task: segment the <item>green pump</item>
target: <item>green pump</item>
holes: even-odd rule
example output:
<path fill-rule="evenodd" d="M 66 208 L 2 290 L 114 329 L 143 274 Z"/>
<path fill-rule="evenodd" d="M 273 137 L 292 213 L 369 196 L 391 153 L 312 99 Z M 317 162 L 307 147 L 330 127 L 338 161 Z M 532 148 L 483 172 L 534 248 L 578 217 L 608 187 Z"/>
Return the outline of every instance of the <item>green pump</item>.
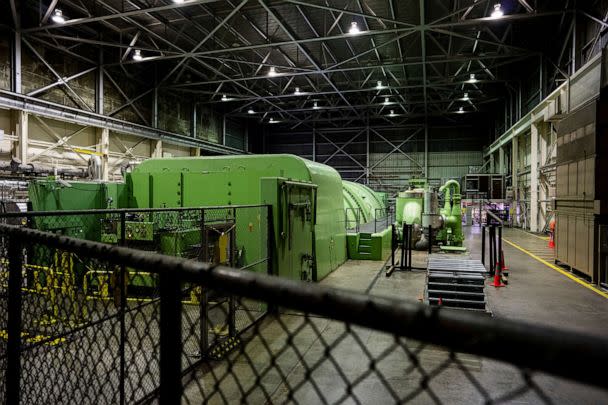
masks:
<path fill-rule="evenodd" d="M 437 236 L 438 240 L 443 241 L 446 245 L 455 246 L 461 246 L 464 238 L 462 230 L 461 200 L 460 185 L 457 180 L 449 180 L 439 189 L 439 193 L 444 193 L 444 206 L 440 211 L 444 221 L 444 226 L 439 232 Z"/>

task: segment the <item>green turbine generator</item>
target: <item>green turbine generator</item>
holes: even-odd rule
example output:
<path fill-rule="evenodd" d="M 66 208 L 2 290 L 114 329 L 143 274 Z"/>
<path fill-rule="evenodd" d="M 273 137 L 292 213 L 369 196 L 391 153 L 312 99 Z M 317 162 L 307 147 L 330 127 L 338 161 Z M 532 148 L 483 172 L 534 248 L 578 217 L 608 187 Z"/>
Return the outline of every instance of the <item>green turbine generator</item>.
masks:
<path fill-rule="evenodd" d="M 125 176 L 125 183 L 79 182 L 58 182 L 53 179 L 35 181 L 30 184 L 29 193 L 33 209 L 37 211 L 78 209 L 203 207 L 268 204 L 272 206 L 273 239 L 271 244 L 273 268 L 275 274 L 292 279 L 321 280 L 346 260 L 346 237 L 342 183 L 340 175 L 331 167 L 291 155 L 243 155 L 238 156 L 167 158 L 146 160 Z M 167 222 L 144 215 L 136 215 L 125 223 L 127 238 L 163 253 L 187 256 L 186 247 L 200 242 L 199 223 L 193 218 L 192 229 L 173 229 L 168 218 Z M 37 218 L 34 225 L 40 229 L 58 232 L 71 236 L 114 243 L 121 231 L 112 217 L 89 215 L 70 220 L 70 225 L 61 224 L 52 217 Z M 241 252 L 239 265 L 246 266 L 265 256 L 266 242 L 256 230 L 265 223 L 258 212 L 241 212 L 237 210 L 238 217 L 233 221 L 240 246 L 234 247 Z M 254 266 L 249 270 L 256 271 L 258 267 Z M 182 223 L 190 218 L 180 218 Z"/>

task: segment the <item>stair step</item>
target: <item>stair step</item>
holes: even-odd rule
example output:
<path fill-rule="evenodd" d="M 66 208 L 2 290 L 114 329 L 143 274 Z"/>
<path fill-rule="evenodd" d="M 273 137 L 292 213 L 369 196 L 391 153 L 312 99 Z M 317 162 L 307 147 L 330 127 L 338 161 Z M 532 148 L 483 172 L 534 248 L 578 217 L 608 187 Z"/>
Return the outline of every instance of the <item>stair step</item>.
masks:
<path fill-rule="evenodd" d="M 444 290 L 454 290 L 456 289 L 462 291 L 480 292 L 483 293 L 484 284 L 462 284 L 456 283 L 434 282 L 428 282 L 428 288 L 430 289 L 439 290 L 443 289 Z"/>
<path fill-rule="evenodd" d="M 464 276 L 460 276 L 433 274 L 429 274 L 428 279 L 429 282 L 450 282 L 454 284 L 478 284 L 482 285 L 485 283 L 485 279 L 483 278 Z"/>
<path fill-rule="evenodd" d="M 359 252 L 357 253 L 361 256 L 371 256 L 371 252 Z"/>
<path fill-rule="evenodd" d="M 437 294 L 441 296 L 448 295 L 456 295 L 467 296 L 471 298 L 471 299 L 475 298 L 479 298 L 481 297 L 483 299 L 485 295 L 484 293 L 462 291 L 446 290 L 433 290 L 429 289 L 428 291 L 429 295 L 437 295 Z"/>
<path fill-rule="evenodd" d="M 461 299 L 441 298 L 442 306 L 451 307 L 458 307 L 474 309 L 485 309 L 486 305 L 485 301 L 477 301 Z M 429 304 L 434 305 L 438 305 L 439 302 L 439 298 L 429 298 Z"/>

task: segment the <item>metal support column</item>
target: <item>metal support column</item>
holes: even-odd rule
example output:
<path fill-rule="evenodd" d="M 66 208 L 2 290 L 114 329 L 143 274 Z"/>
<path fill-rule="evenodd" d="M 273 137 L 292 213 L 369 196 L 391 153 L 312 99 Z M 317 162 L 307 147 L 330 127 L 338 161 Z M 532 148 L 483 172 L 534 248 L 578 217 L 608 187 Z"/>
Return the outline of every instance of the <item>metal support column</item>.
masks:
<path fill-rule="evenodd" d="M 95 99 L 95 112 L 98 114 L 104 114 L 104 78 L 103 55 L 103 50 L 104 49 L 100 48 L 99 53 L 99 62 L 96 74 Z"/>
<path fill-rule="evenodd" d="M 197 103 L 193 103 L 193 105 L 191 117 L 191 136 L 194 138 L 198 137 L 197 136 Z"/>
<path fill-rule="evenodd" d="M 16 131 L 18 144 L 17 149 L 17 156 L 23 165 L 28 163 L 28 155 L 29 133 L 29 116 L 27 112 L 23 111 L 16 111 L 17 117 Z"/>
<path fill-rule="evenodd" d="M 528 209 L 530 213 L 530 232 L 538 232 L 538 222 L 539 200 L 538 196 L 539 180 L 539 129 L 537 123 L 532 123 L 531 128 L 531 143 L 530 166 L 530 204 Z"/>
<path fill-rule="evenodd" d="M 314 123 L 313 122 L 312 137 L 312 158 L 313 162 L 316 162 L 316 127 Z"/>
<path fill-rule="evenodd" d="M 155 157 L 159 158 L 163 156 L 163 144 L 161 139 L 157 139 L 159 140 L 151 141 L 153 142 L 153 146 L 152 157 Z"/>
<path fill-rule="evenodd" d="M 501 146 L 499 149 L 498 169 L 497 172 L 499 174 L 505 174 L 505 154 L 504 147 Z"/>
<path fill-rule="evenodd" d="M 155 65 L 154 78 L 155 82 L 155 86 L 152 92 L 152 115 L 151 126 L 154 128 L 158 128 L 159 125 L 158 120 L 158 86 L 157 69 Z"/>
<path fill-rule="evenodd" d="M 21 58 L 22 52 L 21 53 L 22 48 L 21 33 L 19 32 L 15 32 L 12 37 L 11 60 L 11 91 L 17 93 L 22 93 L 22 62 Z"/>
<path fill-rule="evenodd" d="M 369 184 L 370 170 L 370 133 L 369 118 L 369 114 L 367 114 L 366 121 L 366 157 L 365 178 L 365 182 L 368 186 Z"/>
<path fill-rule="evenodd" d="M 517 209 L 519 202 L 519 194 L 518 190 L 519 184 L 518 171 L 519 163 L 518 165 L 519 156 L 518 158 L 519 150 L 519 143 L 518 136 L 514 136 L 512 140 L 511 167 L 512 180 L 513 198 L 513 204 L 515 208 L 514 212 L 515 214 L 515 220 L 513 220 L 513 223 L 519 222 L 519 218 L 517 216 Z"/>
<path fill-rule="evenodd" d="M 101 179 L 105 181 L 109 180 L 109 128 L 96 128 L 97 136 L 98 152 L 100 153 L 102 174 Z"/>

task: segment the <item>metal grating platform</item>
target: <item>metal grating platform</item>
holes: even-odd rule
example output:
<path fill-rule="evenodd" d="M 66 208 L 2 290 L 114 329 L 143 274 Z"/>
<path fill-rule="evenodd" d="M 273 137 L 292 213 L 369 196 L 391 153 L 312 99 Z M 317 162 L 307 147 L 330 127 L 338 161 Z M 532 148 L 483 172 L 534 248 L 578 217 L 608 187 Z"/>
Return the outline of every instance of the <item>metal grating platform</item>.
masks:
<path fill-rule="evenodd" d="M 427 279 L 425 296 L 429 305 L 471 310 L 484 312 L 488 312 L 485 290 L 485 279 L 488 272 L 480 261 L 466 258 L 442 257 L 442 255 L 431 255 L 428 260 L 427 271 Z"/>

